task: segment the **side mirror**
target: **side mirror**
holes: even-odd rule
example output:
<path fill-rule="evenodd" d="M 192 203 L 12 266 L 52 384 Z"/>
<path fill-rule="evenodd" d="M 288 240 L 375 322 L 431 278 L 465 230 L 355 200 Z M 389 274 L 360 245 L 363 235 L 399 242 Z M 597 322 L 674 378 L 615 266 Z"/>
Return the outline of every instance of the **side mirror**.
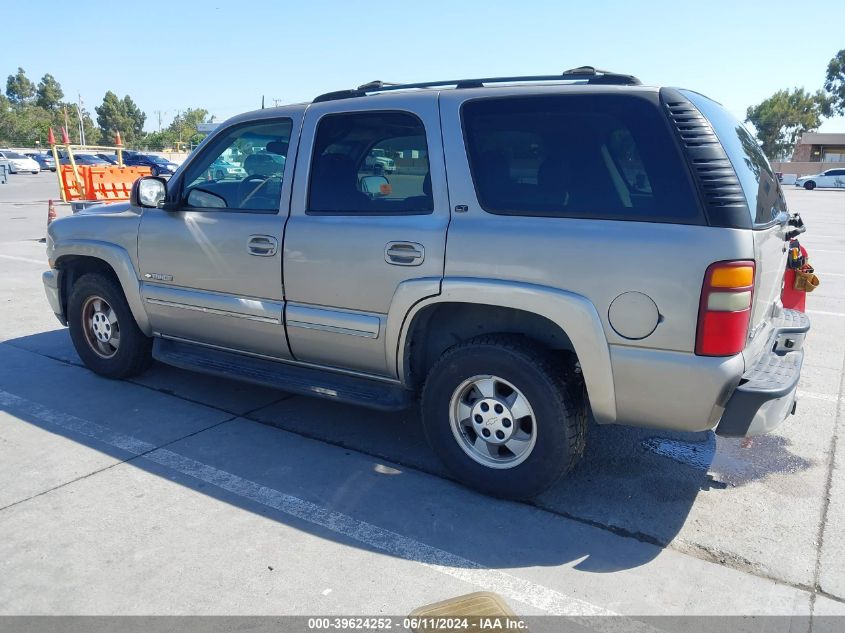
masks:
<path fill-rule="evenodd" d="M 135 206 L 147 208 L 159 208 L 164 201 L 166 196 L 166 182 L 162 177 L 147 176 L 139 179 L 134 183 L 130 198 L 131 203 Z"/>
<path fill-rule="evenodd" d="M 188 206 L 196 208 L 227 208 L 226 200 L 223 197 L 211 192 L 198 188 L 193 188 L 189 193 L 186 200 Z"/>
<path fill-rule="evenodd" d="M 364 176 L 359 181 L 361 192 L 372 198 L 376 198 L 388 196 L 392 192 L 392 188 L 388 180 L 383 176 Z"/>

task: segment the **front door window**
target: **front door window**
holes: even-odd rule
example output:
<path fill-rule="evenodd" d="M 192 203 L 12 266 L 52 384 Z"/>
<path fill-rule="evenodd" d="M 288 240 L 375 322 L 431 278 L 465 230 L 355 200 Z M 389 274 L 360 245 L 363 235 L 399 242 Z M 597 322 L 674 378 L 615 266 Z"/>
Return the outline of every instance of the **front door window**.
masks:
<path fill-rule="evenodd" d="M 186 171 L 181 199 L 184 206 L 191 208 L 206 208 L 274 212 L 278 212 L 284 171 L 293 122 L 288 118 L 236 126 L 214 139 L 198 160 L 193 162 Z"/>

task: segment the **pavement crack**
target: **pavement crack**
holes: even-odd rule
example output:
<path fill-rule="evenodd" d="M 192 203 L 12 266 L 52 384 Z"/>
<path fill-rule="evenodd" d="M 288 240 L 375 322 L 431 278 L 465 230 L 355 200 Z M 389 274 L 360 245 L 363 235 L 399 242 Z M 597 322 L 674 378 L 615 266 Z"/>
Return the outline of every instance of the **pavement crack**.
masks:
<path fill-rule="evenodd" d="M 827 476 L 825 486 L 820 524 L 818 532 L 816 558 L 813 576 L 813 590 L 810 605 L 810 615 L 814 613 L 817 595 L 824 595 L 840 602 L 845 602 L 842 598 L 830 596 L 822 590 L 820 581 L 825 530 L 828 520 L 831 494 L 836 458 L 839 428 L 843 410 L 845 406 L 842 399 L 845 392 L 845 356 L 840 371 L 840 382 L 838 396 L 838 403 L 834 420 L 833 430 Z"/>

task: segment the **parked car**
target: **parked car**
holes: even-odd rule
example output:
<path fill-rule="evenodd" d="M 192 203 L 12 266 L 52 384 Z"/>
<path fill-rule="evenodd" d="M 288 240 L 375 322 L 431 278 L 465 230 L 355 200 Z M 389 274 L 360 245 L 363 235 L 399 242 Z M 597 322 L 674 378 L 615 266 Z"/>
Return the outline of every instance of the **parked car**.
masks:
<path fill-rule="evenodd" d="M 10 173 L 30 172 L 33 174 L 38 174 L 41 168 L 37 162 L 31 158 L 20 153 L 9 150 L 0 150 L 0 157 L 8 161 L 9 169 Z"/>
<path fill-rule="evenodd" d="M 845 187 L 845 169 L 841 168 L 827 170 L 819 174 L 808 176 L 803 176 L 796 179 L 795 186 L 811 190 L 817 187 L 826 187 L 841 188 Z"/>
<path fill-rule="evenodd" d="M 74 161 L 77 166 L 85 165 L 90 166 L 108 166 L 110 163 L 97 156 L 92 154 L 80 153 L 73 152 L 73 157 Z M 60 157 L 60 163 L 63 165 L 71 164 L 69 158 L 65 155 Z"/>
<path fill-rule="evenodd" d="M 234 164 L 221 158 L 218 158 L 210 164 L 207 171 L 209 179 L 220 180 L 244 178 L 247 174 L 246 170 L 242 167 Z"/>
<path fill-rule="evenodd" d="M 173 174 L 179 166 L 161 157 L 155 155 L 132 152 L 123 152 L 123 163 L 128 166 L 145 166 L 150 168 L 152 176 L 169 176 Z"/>
<path fill-rule="evenodd" d="M 98 153 L 94 155 L 96 156 L 109 164 L 114 165 L 118 165 L 118 160 L 116 154 Z"/>
<path fill-rule="evenodd" d="M 148 176 L 135 182 L 130 202 L 58 219 L 47 228 L 50 268 L 43 277 L 49 301 L 85 365 L 102 376 L 121 379 L 144 371 L 153 357 L 168 364 L 388 411 L 421 402 L 421 422 L 430 445 L 458 480 L 486 493 L 511 499 L 535 496 L 573 468 L 584 452 L 587 423 L 620 424 L 741 437 L 769 432 L 794 412 L 809 319 L 779 302 L 788 242 L 799 221 L 790 217 L 780 184 L 753 136 L 720 104 L 691 90 L 643 86 L 633 77 L 584 67 L 555 76 L 491 79 L 399 86 L 376 84 L 320 96 L 311 103 L 249 112 L 221 124 L 170 180 Z M 209 180 L 221 158 L 247 146 L 289 158 L 282 173 L 265 171 Z M 365 179 L 373 147 L 424 157 L 396 184 Z"/>
<path fill-rule="evenodd" d="M 41 170 L 49 170 L 55 172 L 56 168 L 55 161 L 51 153 L 27 153 L 24 155 L 30 158 L 37 162 Z"/>

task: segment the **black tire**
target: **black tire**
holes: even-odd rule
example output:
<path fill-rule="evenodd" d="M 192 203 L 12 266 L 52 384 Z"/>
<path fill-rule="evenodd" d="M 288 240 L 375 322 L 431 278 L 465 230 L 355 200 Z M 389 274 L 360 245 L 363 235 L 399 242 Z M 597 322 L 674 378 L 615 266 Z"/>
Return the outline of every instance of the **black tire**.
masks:
<path fill-rule="evenodd" d="M 514 499 L 529 499 L 550 487 L 562 476 L 573 469 L 584 452 L 587 418 L 587 399 L 583 381 L 572 363 L 568 365 L 528 338 L 506 335 L 485 335 L 457 345 L 446 351 L 429 372 L 422 394 L 422 416 L 425 433 L 430 445 L 458 481 L 491 496 Z M 453 432 L 450 411 L 453 394 L 470 378 L 481 375 L 500 377 L 518 389 L 528 401 L 534 414 L 536 442 L 523 462 L 507 468 L 497 468 L 481 464 L 467 453 Z"/>
<path fill-rule="evenodd" d="M 816 183 L 813 181 L 806 181 L 803 186 L 807 190 L 812 190 L 816 188 Z"/>
<path fill-rule="evenodd" d="M 222 180 L 225 178 L 225 174 L 222 171 L 218 170 L 215 175 L 215 179 L 218 180 Z"/>
<path fill-rule="evenodd" d="M 72 341 L 77 352 L 83 362 L 89 369 L 102 376 L 115 379 L 127 378 L 143 372 L 151 363 L 152 339 L 144 335 L 137 326 L 122 290 L 114 280 L 101 274 L 90 273 L 82 276 L 74 283 L 68 302 L 68 324 Z M 96 352 L 85 329 L 83 322 L 83 311 L 92 297 L 101 297 L 115 313 L 119 327 L 119 344 L 113 356 L 106 358 Z"/>
<path fill-rule="evenodd" d="M 157 168 L 153 166 L 152 168 L 151 166 L 151 175 L 154 176 L 158 176 L 159 174 L 159 172 Z"/>

